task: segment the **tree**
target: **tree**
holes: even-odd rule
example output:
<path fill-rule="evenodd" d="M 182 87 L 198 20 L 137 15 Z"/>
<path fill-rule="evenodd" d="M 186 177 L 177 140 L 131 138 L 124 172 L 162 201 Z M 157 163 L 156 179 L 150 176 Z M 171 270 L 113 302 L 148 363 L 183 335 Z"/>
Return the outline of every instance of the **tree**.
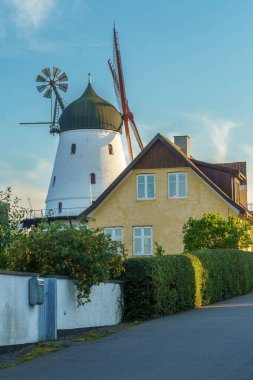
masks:
<path fill-rule="evenodd" d="M 122 261 L 122 257 L 118 254 L 119 244 L 113 241 L 107 236 L 104 235 L 103 230 L 89 228 L 88 224 L 71 225 L 60 222 L 55 222 L 51 224 L 45 222 L 30 231 L 25 230 L 21 230 L 19 234 L 16 234 L 11 244 L 6 249 L 8 260 L 7 268 L 16 271 L 36 272 L 43 276 L 50 275 L 63 275 L 68 276 L 73 280 L 77 287 L 77 299 L 79 304 L 84 303 L 84 299 L 88 300 L 90 292 L 92 286 L 107 281 L 120 275 L 123 270 Z"/>
<path fill-rule="evenodd" d="M 25 216 L 28 210 L 20 205 L 20 199 L 12 194 L 12 190 L 11 187 L 8 187 L 4 190 L 0 190 L 0 256 L 1 254 L 0 261 L 0 267 L 4 267 L 1 261 L 1 257 L 3 257 L 5 249 L 8 245 L 12 243 L 12 238 L 20 231 L 19 224 Z"/>
<path fill-rule="evenodd" d="M 209 248 L 214 249 L 218 248 L 225 249 L 225 248 L 242 249 L 248 248 L 252 243 L 251 239 L 252 227 L 247 221 L 231 216 L 227 220 L 217 213 L 206 213 L 199 219 L 190 217 L 188 221 L 184 224 L 183 229 L 184 238 L 183 239 L 185 251 L 192 251 L 200 249 Z"/>

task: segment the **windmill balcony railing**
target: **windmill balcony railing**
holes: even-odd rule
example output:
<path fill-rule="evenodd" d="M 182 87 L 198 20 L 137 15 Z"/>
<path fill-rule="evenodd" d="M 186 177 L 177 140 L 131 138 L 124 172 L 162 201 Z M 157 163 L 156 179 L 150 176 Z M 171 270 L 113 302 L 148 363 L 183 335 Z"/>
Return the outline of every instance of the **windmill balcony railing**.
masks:
<path fill-rule="evenodd" d="M 70 217 L 77 216 L 81 214 L 86 208 L 82 207 L 74 207 L 72 208 L 62 208 L 60 211 L 58 208 L 52 209 L 47 209 L 29 210 L 26 216 L 27 219 L 46 218 L 51 217 L 49 218 Z"/>

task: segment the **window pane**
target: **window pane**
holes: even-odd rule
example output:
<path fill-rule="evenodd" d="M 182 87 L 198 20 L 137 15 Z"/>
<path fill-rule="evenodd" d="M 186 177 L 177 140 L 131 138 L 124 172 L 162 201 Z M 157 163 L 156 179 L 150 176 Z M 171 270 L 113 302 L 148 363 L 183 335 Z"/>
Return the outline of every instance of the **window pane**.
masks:
<path fill-rule="evenodd" d="M 141 236 L 142 228 L 137 227 L 135 228 L 134 229 L 134 236 Z"/>
<path fill-rule="evenodd" d="M 176 182 L 171 182 L 170 177 L 169 178 L 169 197 L 176 197 Z"/>
<path fill-rule="evenodd" d="M 138 182 L 138 192 L 137 197 L 141 199 L 144 198 L 145 198 L 145 184 L 139 184 Z"/>
<path fill-rule="evenodd" d="M 142 238 L 135 238 L 134 241 L 134 254 L 136 255 L 140 255 L 142 254 L 141 239 Z"/>
<path fill-rule="evenodd" d="M 153 185 L 154 181 L 154 175 L 148 175 L 147 178 L 147 182 L 148 184 L 152 183 Z"/>
<path fill-rule="evenodd" d="M 104 231 L 105 234 L 112 236 L 113 234 L 113 229 L 111 228 L 105 228 Z"/>
<path fill-rule="evenodd" d="M 187 177 L 186 173 L 179 173 L 178 177 L 179 179 L 179 197 L 184 197 L 188 194 L 186 194 L 187 181 Z"/>
<path fill-rule="evenodd" d="M 151 238 L 144 238 L 144 255 L 151 255 Z"/>
<path fill-rule="evenodd" d="M 115 228 L 115 241 L 119 242 L 123 242 L 123 238 L 122 234 L 123 236 L 122 232 L 122 228 Z"/>
<path fill-rule="evenodd" d="M 122 235 L 122 229 L 120 228 L 115 228 L 115 236 L 117 237 L 121 237 Z"/>
<path fill-rule="evenodd" d="M 169 174 L 169 182 L 176 182 L 176 173 L 172 174 Z"/>
<path fill-rule="evenodd" d="M 147 197 L 150 198 L 154 198 L 154 194 L 155 190 L 154 192 L 155 179 L 153 175 L 149 175 L 148 177 L 147 175 Z"/>
<path fill-rule="evenodd" d="M 184 182 L 179 182 L 179 197 L 185 197 L 186 195 L 186 183 Z"/>
<path fill-rule="evenodd" d="M 145 184 L 145 176 L 141 175 L 139 175 L 137 176 L 138 184 Z"/>
<path fill-rule="evenodd" d="M 186 178 L 186 174 L 184 173 L 180 173 L 178 174 L 179 180 L 180 181 L 185 182 Z"/>
<path fill-rule="evenodd" d="M 151 227 L 144 227 L 144 236 L 151 236 Z"/>

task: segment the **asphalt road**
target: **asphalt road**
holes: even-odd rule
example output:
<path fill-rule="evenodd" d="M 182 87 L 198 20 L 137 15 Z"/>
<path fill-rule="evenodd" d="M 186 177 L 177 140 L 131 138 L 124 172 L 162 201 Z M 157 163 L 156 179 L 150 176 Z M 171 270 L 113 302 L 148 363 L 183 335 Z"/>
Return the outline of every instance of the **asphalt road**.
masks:
<path fill-rule="evenodd" d="M 148 322 L 92 342 L 78 343 L 70 347 L 57 352 L 17 366 L 0 371 L 0 379 L 16 380 L 70 380 L 74 379 L 97 380 L 175 380 L 179 379 L 200 380 L 210 379 L 215 380 L 223 379 L 236 380 L 246 379 L 253 380 L 253 292 L 251 294 L 199 309 Z"/>

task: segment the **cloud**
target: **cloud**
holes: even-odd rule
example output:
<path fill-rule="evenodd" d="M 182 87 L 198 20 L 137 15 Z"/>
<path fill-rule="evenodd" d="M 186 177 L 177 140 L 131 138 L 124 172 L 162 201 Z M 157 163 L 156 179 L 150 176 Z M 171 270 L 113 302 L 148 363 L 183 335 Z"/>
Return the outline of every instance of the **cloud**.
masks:
<path fill-rule="evenodd" d="M 198 114 L 200 115 L 188 114 L 182 114 L 186 117 L 191 119 L 196 122 L 200 126 L 205 129 L 205 139 L 207 144 L 209 139 L 212 144 L 213 148 L 216 162 L 225 162 L 227 153 L 230 140 L 230 132 L 235 128 L 241 127 L 241 125 L 234 121 L 226 119 L 222 119 L 214 118 L 206 115 Z M 206 138 L 206 132 L 210 135 Z"/>
<path fill-rule="evenodd" d="M 56 0 L 8 0 L 13 5 L 15 10 L 14 17 L 14 21 L 17 28 L 22 30 L 31 29 L 40 29 L 52 13 L 52 11 L 56 4 Z"/>
<path fill-rule="evenodd" d="M 41 209 L 45 207 L 44 203 L 46 196 L 47 188 L 50 178 L 52 170 L 52 166 L 49 161 L 45 159 L 36 157 L 31 157 L 29 170 L 23 170 L 10 163 L 1 161 L 0 164 L 0 186 L 2 190 L 9 186 L 13 188 L 13 193 L 21 199 L 21 203 L 24 207 L 28 207 L 28 197 L 31 201 L 33 209 Z"/>

